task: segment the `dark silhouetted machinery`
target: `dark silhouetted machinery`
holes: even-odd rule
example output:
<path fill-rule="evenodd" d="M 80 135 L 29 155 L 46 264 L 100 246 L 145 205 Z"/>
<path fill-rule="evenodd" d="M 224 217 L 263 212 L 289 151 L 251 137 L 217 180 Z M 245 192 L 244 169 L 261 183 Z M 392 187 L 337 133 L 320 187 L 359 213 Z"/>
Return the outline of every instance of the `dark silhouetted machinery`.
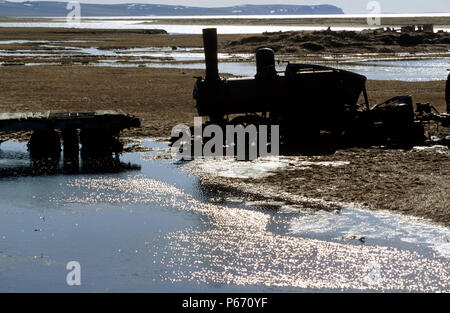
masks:
<path fill-rule="evenodd" d="M 384 103 L 370 107 L 365 86 L 366 76 L 330 67 L 308 64 L 288 64 L 284 72 L 277 72 L 274 51 L 268 48 L 261 48 L 256 51 L 256 76 L 248 78 L 221 78 L 218 71 L 217 42 L 217 29 L 204 29 L 203 34 L 206 69 L 206 78 L 197 78 L 193 93 L 199 115 L 209 117 L 208 123 L 223 125 L 251 124 L 260 125 L 280 125 L 282 139 L 286 142 L 305 143 L 312 144 L 320 142 L 321 134 L 333 139 L 331 142 L 347 145 L 378 145 L 405 146 L 424 143 L 426 139 L 423 124 L 425 120 L 440 122 L 444 125 L 450 121 L 449 115 L 434 112 L 429 104 L 419 106 L 416 113 L 411 96 L 400 96 L 390 99 Z M 447 102 L 450 93 L 447 86 Z"/>

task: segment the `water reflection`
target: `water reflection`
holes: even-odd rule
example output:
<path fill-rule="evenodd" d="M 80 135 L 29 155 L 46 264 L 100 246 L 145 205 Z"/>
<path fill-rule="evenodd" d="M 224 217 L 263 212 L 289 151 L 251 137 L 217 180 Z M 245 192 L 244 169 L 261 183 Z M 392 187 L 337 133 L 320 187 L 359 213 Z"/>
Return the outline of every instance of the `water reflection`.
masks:
<path fill-rule="evenodd" d="M 136 164 L 122 162 L 119 157 L 119 153 L 113 153 L 98 155 L 83 154 L 78 151 L 66 151 L 54 150 L 49 153 L 39 153 L 39 150 L 32 153 L 27 153 L 27 143 L 5 142 L 0 146 L 0 177 L 31 176 L 69 174 L 98 173 L 117 173 L 127 171 L 141 170 L 141 166 Z"/>
<path fill-rule="evenodd" d="M 84 268 L 82 291 L 124 291 L 173 292 L 212 291 L 288 291 L 311 290 L 448 291 L 450 287 L 449 262 L 447 255 L 435 255 L 435 252 L 445 251 L 448 230 L 420 224 L 388 214 L 382 215 L 344 208 L 341 212 L 319 213 L 304 206 L 292 207 L 272 201 L 268 206 L 259 201 L 246 201 L 245 195 L 236 194 L 230 190 L 220 192 L 203 183 L 185 169 L 190 163 L 177 163 L 156 157 L 168 150 L 167 145 L 143 142 L 150 152 L 124 154 L 121 159 L 141 166 L 141 171 L 88 175 L 59 175 L 0 179 L 0 246 L 0 272 L 2 276 L 0 291 L 65 291 L 65 265 L 68 260 L 79 260 Z M 0 167 L 13 169 L 29 166 L 30 160 L 23 145 L 11 147 L 8 142 L 0 155 Z M 350 236 L 366 236 L 366 243 L 346 238 Z M 235 170 L 248 170 L 239 166 Z"/>

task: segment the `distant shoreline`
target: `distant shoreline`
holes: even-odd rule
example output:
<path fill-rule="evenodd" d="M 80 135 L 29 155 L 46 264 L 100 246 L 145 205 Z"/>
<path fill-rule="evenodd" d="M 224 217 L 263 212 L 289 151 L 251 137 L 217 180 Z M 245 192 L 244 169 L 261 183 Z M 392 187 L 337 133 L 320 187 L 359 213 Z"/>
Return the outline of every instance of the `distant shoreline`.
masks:
<path fill-rule="evenodd" d="M 80 16 L 80 20 L 154 20 L 152 21 L 165 20 L 174 23 L 184 23 L 187 21 L 194 22 L 199 20 L 203 23 L 210 20 L 223 22 L 225 20 L 232 20 L 239 23 L 247 23 L 251 21 L 264 21 L 264 23 L 275 21 L 280 25 L 290 24 L 295 25 L 324 25 L 324 21 L 332 26 L 346 24 L 366 26 L 369 27 L 367 23 L 367 18 L 381 18 L 381 25 L 373 25 L 373 27 L 378 27 L 401 26 L 413 24 L 429 24 L 450 26 L 450 12 L 448 13 L 434 13 L 412 14 L 313 14 L 291 15 L 272 15 L 268 14 L 252 15 L 196 15 L 176 16 L 155 15 L 129 16 L 125 15 L 111 16 Z M 66 15 L 60 16 L 30 16 L 26 17 L 20 16 L 4 16 L 0 15 L 0 21 L 19 21 L 28 22 L 31 20 L 46 22 L 66 19 Z M 227 22 L 229 25 L 233 22 Z"/>
<path fill-rule="evenodd" d="M 273 15 L 277 14 L 286 15 L 311 14 L 344 14 L 343 10 L 337 6 L 324 4 L 313 5 L 291 4 L 266 4 L 217 6 L 209 7 L 162 4 L 138 3 L 131 2 L 127 3 L 78 3 L 68 8 L 68 2 L 63 0 L 50 2 L 45 1 L 21 2 L 14 2 L 6 1 L 0 2 L 0 10 L 6 16 L 64 16 L 73 10 L 86 16 L 139 16 L 156 15 L 161 16 L 214 15 L 234 15 L 238 14 L 247 15 Z"/>
<path fill-rule="evenodd" d="M 334 19 L 364 19 L 372 17 L 389 18 L 429 18 L 450 17 L 450 13 L 443 12 L 441 13 L 419 13 L 415 14 L 401 13 L 362 14 L 288 14 L 280 15 L 264 14 L 242 15 L 238 14 L 220 15 L 143 15 L 128 16 L 126 15 L 108 16 L 84 16 L 83 19 L 114 19 L 118 18 L 129 19 L 143 19 L 147 18 L 170 19 L 187 19 L 185 18 L 206 19 L 212 18 L 221 19 L 289 19 L 321 19 L 325 18 Z M 46 16 L 0 16 L 4 18 L 41 18 L 45 19 L 60 18 L 65 18 L 65 16 Z"/>
<path fill-rule="evenodd" d="M 433 24 L 436 32 L 441 31 L 450 32 L 450 13 L 435 14 L 412 16 L 381 17 L 381 25 L 368 25 L 367 16 L 350 18 L 345 16 L 333 17 L 319 15 L 314 17 L 308 16 L 201 16 L 190 17 L 170 16 L 138 16 L 129 17 L 125 16 L 113 17 L 82 17 L 79 22 L 67 22 L 65 17 L 58 17 L 38 18 L 34 17 L 24 18 L 11 18 L 0 17 L 0 27 L 45 28 L 98 29 L 163 29 L 172 34 L 201 34 L 202 28 L 209 27 L 217 28 L 219 34 L 261 34 L 265 32 L 290 31 L 316 31 L 325 30 L 329 27 L 335 31 L 354 31 L 359 32 L 369 29 L 374 30 L 380 28 L 393 28 L 398 29 L 406 25 L 418 25 Z"/>

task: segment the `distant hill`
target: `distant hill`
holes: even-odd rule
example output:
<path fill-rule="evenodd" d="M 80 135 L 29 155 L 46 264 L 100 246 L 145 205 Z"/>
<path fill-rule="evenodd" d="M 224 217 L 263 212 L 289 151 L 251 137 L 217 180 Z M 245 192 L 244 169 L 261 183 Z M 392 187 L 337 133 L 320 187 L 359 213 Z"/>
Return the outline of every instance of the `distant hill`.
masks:
<path fill-rule="evenodd" d="M 295 15 L 306 14 L 343 14 L 342 9 L 331 5 L 248 5 L 215 8 L 195 7 L 169 5 L 147 4 L 114 4 L 109 5 L 99 4 L 89 4 L 81 3 L 81 17 L 104 16 L 159 16 L 214 15 Z M 57 2 L 43 1 L 11 2 L 0 0 L 0 16 L 9 17 L 65 17 L 69 12 L 66 7 L 68 2 Z"/>

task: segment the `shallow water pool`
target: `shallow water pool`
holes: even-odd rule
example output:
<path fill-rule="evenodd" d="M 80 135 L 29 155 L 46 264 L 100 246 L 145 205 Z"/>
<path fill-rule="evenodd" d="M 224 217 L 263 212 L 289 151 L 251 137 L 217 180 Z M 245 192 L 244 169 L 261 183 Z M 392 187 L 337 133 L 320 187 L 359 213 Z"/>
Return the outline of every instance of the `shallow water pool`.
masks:
<path fill-rule="evenodd" d="M 89 62 L 93 66 L 120 67 L 134 67 L 143 66 L 155 68 L 205 69 L 203 49 L 199 48 L 168 47 L 146 47 L 126 49 L 100 49 L 95 47 L 83 48 L 71 46 L 70 43 L 75 41 L 36 41 L 13 40 L 9 41 L 0 41 L 0 44 L 35 43 L 40 45 L 41 49 L 29 50 L 8 50 L 0 49 L 0 57 L 24 58 L 24 64 L 29 66 L 50 65 L 46 62 L 30 62 L 27 58 L 34 57 L 40 59 L 54 60 L 63 57 L 91 57 L 99 60 Z M 330 55 L 327 61 L 319 63 L 321 64 L 346 70 L 361 74 L 372 80 L 426 81 L 446 80 L 450 67 L 450 58 L 437 58 L 431 54 L 412 55 L 410 54 L 398 55 L 398 58 L 409 58 L 409 60 L 368 60 L 375 55 L 367 54 L 362 54 L 357 57 L 358 60 L 350 62 L 338 62 Z M 240 76 L 253 77 L 256 73 L 256 66 L 254 62 L 249 62 L 254 58 L 253 54 L 240 54 L 218 53 L 219 72 Z M 279 62 L 276 66 L 277 71 L 283 72 L 286 66 L 285 62 Z M 303 61 L 292 56 L 285 56 L 295 63 L 303 63 Z M 278 60 L 283 61 L 283 56 L 279 56 Z"/>
<path fill-rule="evenodd" d="M 440 59 L 424 59 L 404 61 L 395 60 L 389 61 L 369 61 L 347 62 L 336 63 L 331 61 L 320 63 L 324 65 L 357 73 L 365 76 L 370 80 L 382 80 L 415 81 L 427 81 L 446 80 L 449 73 L 450 65 L 450 58 L 444 58 Z M 256 67 L 254 63 L 248 62 L 219 62 L 219 73 L 227 73 L 239 76 L 253 77 L 256 73 Z M 206 69 L 203 63 L 178 64 L 160 63 L 148 63 L 147 67 L 166 68 Z M 281 63 L 276 65 L 277 71 L 285 71 L 285 64 Z"/>
<path fill-rule="evenodd" d="M 142 143 L 151 151 L 121 155 L 121 165 L 106 173 L 81 171 L 66 175 L 62 169 L 46 175 L 34 173 L 24 144 L 7 142 L 0 145 L 0 291 L 117 291 L 180 292 L 253 292 L 304 291 L 450 291 L 448 242 L 450 230 L 426 222 L 382 212 L 368 212 L 348 207 L 336 212 L 315 211 L 304 207 L 285 206 L 281 203 L 268 208 L 263 203 L 241 199 L 231 195 L 217 195 L 194 175 L 190 164 L 168 160 L 166 143 L 147 140 Z M 68 261 L 78 261 L 81 266 L 81 286 L 67 286 L 66 280 Z M 246 170 L 246 166 L 238 166 L 237 171 Z"/>

